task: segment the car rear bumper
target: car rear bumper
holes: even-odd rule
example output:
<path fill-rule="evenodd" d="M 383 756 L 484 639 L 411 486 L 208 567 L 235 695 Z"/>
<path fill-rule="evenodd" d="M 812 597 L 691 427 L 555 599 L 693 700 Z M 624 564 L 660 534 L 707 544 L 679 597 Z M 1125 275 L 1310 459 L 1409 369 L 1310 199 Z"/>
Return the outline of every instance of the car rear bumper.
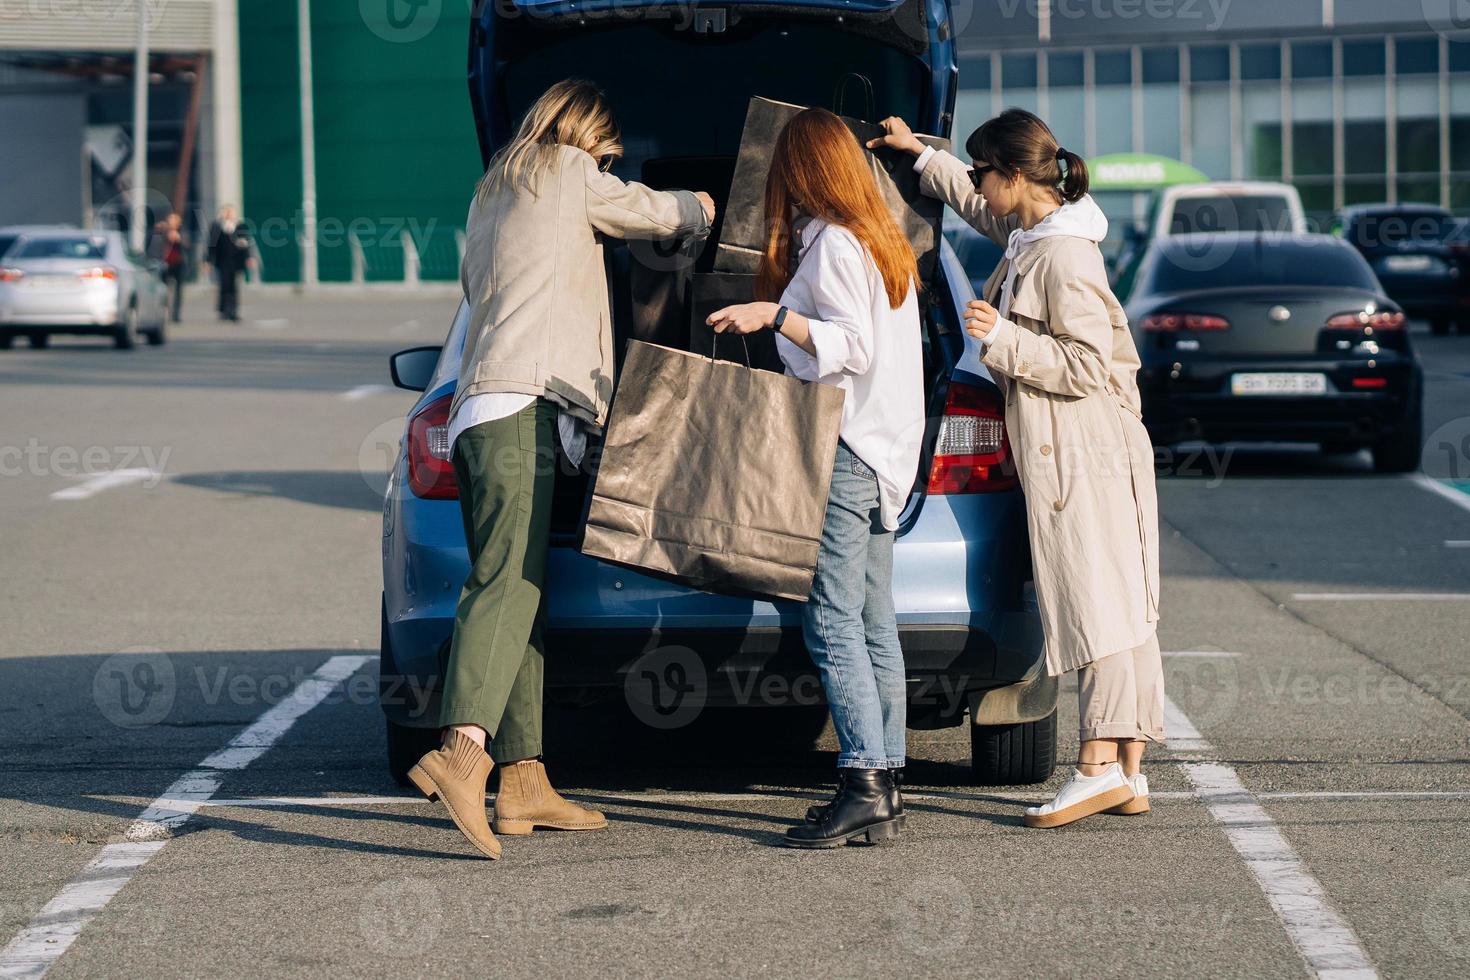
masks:
<path fill-rule="evenodd" d="M 653 684 L 643 675 L 698 677 L 704 695 L 711 704 L 770 704 L 803 691 L 820 699 L 820 684 L 801 637 L 801 604 L 706 594 L 589 558 L 570 548 L 553 547 L 549 559 L 544 647 L 547 690 L 630 697 L 629 684 Z M 1039 615 L 1022 588 L 1027 566 L 1023 500 L 1014 492 L 928 498 L 894 549 L 894 597 L 913 698 L 935 690 L 951 701 L 967 693 L 1010 684 L 1025 678 L 1043 657 Z M 385 527 L 385 646 L 393 661 L 383 671 L 401 691 L 438 692 L 458 595 L 467 570 L 457 502 L 390 498 Z M 421 698 L 396 697 L 385 682 L 383 709 L 404 724 L 432 722 L 404 716 Z"/>
<path fill-rule="evenodd" d="M 1369 368 L 1369 361 L 1234 362 L 1203 365 L 1190 362 L 1179 379 L 1170 378 L 1166 369 L 1152 365 L 1139 375 L 1146 425 L 1156 443 L 1163 444 L 1185 440 L 1361 441 L 1366 443 L 1388 435 L 1405 421 L 1420 395 L 1419 369 L 1412 360 L 1392 352 Z M 1323 395 L 1233 395 L 1230 388 L 1231 375 L 1237 372 L 1303 372 L 1327 374 L 1329 391 Z M 1354 378 L 1382 378 L 1382 388 L 1355 389 Z"/>

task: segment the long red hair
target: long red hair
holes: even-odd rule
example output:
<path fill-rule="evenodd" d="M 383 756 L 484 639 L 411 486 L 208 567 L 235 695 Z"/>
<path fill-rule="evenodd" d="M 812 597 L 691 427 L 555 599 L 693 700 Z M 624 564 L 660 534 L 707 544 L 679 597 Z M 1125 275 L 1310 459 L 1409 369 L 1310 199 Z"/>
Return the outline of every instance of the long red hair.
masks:
<path fill-rule="evenodd" d="M 791 278 L 792 218 L 797 203 L 807 214 L 847 228 L 865 247 L 881 274 L 891 309 L 899 307 L 918 276 L 914 250 L 883 200 L 857 139 L 836 114 L 820 108 L 806 108 L 791 119 L 777 137 L 763 197 L 767 240 L 756 282 L 757 297 L 769 301 L 777 300 Z"/>

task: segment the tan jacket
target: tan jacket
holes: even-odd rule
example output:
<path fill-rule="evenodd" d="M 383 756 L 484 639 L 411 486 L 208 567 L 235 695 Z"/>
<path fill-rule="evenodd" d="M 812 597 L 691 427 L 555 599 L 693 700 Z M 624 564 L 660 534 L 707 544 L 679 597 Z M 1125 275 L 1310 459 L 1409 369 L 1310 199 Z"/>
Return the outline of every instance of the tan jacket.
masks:
<path fill-rule="evenodd" d="M 477 199 L 470 207 L 461 276 L 466 298 L 473 308 L 450 417 L 464 398 L 480 393 L 511 392 L 547 397 L 594 427 L 602 427 L 614 384 L 613 334 L 601 236 L 648 239 L 706 235 L 710 226 L 698 199 L 689 191 L 662 192 L 600 172 L 593 158 L 582 149 L 561 145 L 554 163 L 540 175 L 536 193 L 500 187 L 481 205 Z"/>
<path fill-rule="evenodd" d="M 1109 287 L 1097 244 L 1075 236 L 1041 238 L 1019 255 L 1007 320 L 999 322 L 981 358 L 1005 393 L 1007 432 L 1026 498 L 1036 589 L 1044 631 L 1048 671 L 1055 675 L 1142 644 L 1154 632 L 1159 616 L 1158 516 L 1151 441 L 1142 423 L 1136 375 L 1140 362 L 1124 313 Z M 921 177 L 921 190 L 944 201 L 966 221 L 1003 247 L 1018 219 L 996 217 L 972 186 L 965 163 L 942 151 L 929 162 Z M 1009 263 L 1003 258 L 983 289 L 985 301 L 997 306 Z"/>

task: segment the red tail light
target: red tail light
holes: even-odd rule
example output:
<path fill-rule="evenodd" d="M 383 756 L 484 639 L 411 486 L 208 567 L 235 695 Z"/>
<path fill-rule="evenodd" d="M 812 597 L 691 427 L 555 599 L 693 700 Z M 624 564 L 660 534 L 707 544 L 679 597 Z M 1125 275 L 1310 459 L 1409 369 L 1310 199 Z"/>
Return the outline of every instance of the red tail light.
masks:
<path fill-rule="evenodd" d="M 1387 379 L 1382 377 L 1357 377 L 1352 379 L 1351 383 L 1353 388 L 1358 389 L 1379 389 L 1386 388 L 1388 384 Z"/>
<path fill-rule="evenodd" d="M 1407 319 L 1403 313 L 1395 311 L 1379 311 L 1371 313 L 1364 311 L 1336 314 L 1328 320 L 1328 327 L 1342 329 L 1359 329 L 1368 328 L 1382 330 L 1395 330 L 1404 329 Z"/>
<path fill-rule="evenodd" d="M 99 266 L 78 272 L 78 277 L 84 280 L 116 280 L 117 276 L 117 272 L 115 268 L 104 266 Z"/>
<path fill-rule="evenodd" d="M 927 493 L 940 495 L 991 492 L 1011 489 L 1017 485 L 1004 424 L 1004 408 L 997 390 L 956 383 L 950 383 L 929 476 Z"/>
<path fill-rule="evenodd" d="M 0 268 L 0 281 L 7 282 L 17 282 L 24 278 L 24 272 L 16 268 Z"/>
<path fill-rule="evenodd" d="M 410 488 L 415 495 L 427 499 L 458 499 L 458 489 L 451 461 L 451 448 L 448 442 L 448 417 L 453 395 L 447 395 L 431 403 L 410 420 L 407 441 L 407 457 Z"/>
<path fill-rule="evenodd" d="M 1140 327 L 1146 332 L 1173 332 L 1181 330 L 1199 331 L 1212 330 L 1225 330 L 1230 328 L 1230 322 L 1222 317 L 1204 314 L 1164 312 L 1144 317 Z"/>

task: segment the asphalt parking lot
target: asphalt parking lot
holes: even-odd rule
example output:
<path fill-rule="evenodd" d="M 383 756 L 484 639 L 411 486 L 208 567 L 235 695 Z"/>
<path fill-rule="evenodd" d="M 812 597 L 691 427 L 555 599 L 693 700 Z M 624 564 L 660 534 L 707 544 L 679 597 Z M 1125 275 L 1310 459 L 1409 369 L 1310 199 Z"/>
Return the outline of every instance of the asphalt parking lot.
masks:
<path fill-rule="evenodd" d="M 443 338 L 454 296 L 348 292 L 317 296 L 247 291 L 242 324 L 215 324 L 195 292 L 167 346 L 124 353 L 88 337 L 0 353 L 0 923 L 0 976 L 396 973 L 516 976 L 946 975 L 1466 976 L 1470 962 L 1470 336 L 1415 335 L 1427 375 L 1425 475 L 1376 476 L 1365 454 L 1325 457 L 1303 445 L 1176 451 L 1160 481 L 1170 745 L 1147 760 L 1155 809 L 1141 818 L 1099 816 L 1057 832 L 1024 829 L 1020 810 L 1059 784 L 1021 789 L 971 786 L 963 729 L 911 733 L 909 829 L 896 845 L 806 854 L 777 847 L 781 831 L 827 788 L 836 749 L 829 728 L 820 737 L 731 713 L 674 733 L 635 732 L 616 710 L 553 710 L 547 763 L 558 786 L 609 813 L 608 833 L 509 839 L 502 862 L 475 860 L 439 808 L 397 788 L 385 774 L 376 686 L 381 478 L 414 396 L 387 386 L 386 355 Z M 1062 759 L 1075 754 L 1075 687 L 1061 700 Z"/>

